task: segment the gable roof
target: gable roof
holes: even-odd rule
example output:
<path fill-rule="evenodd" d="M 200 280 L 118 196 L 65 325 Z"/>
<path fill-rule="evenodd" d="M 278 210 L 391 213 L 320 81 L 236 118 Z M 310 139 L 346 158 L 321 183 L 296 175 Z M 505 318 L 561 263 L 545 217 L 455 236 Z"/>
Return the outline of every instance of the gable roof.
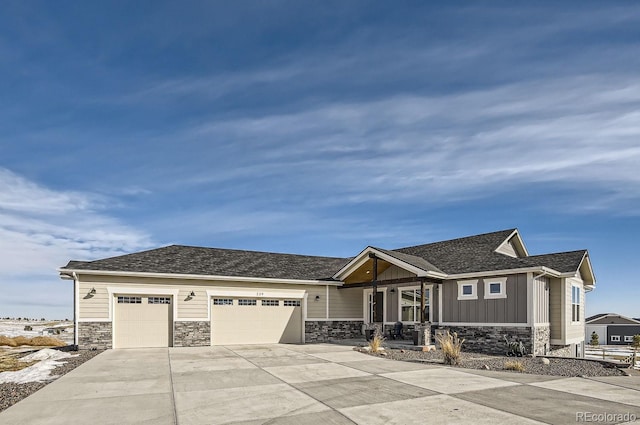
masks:
<path fill-rule="evenodd" d="M 585 319 L 585 323 L 588 324 L 640 324 L 640 319 L 631 318 L 619 314 L 611 313 L 601 313 L 589 317 Z M 608 319 L 614 319 L 608 322 L 607 321 Z"/>
<path fill-rule="evenodd" d="M 216 276 L 253 277 L 284 279 L 315 280 L 329 280 L 334 272 L 350 259 L 343 258 L 312 256 L 214 248 L 210 248 L 176 245 L 99 260 L 83 262 L 71 261 L 62 269 L 143 273 L 155 273 Z"/>
<path fill-rule="evenodd" d="M 586 250 L 519 257 L 514 257 L 495 250 L 506 242 L 519 235 L 517 228 L 391 250 L 368 246 L 358 256 L 350 258 L 326 257 L 176 245 L 93 261 L 71 261 L 61 269 L 61 273 L 72 271 L 92 271 L 235 277 L 324 281 L 342 280 L 372 252 L 376 252 L 394 264 L 406 268 L 420 276 L 427 276 L 441 279 L 450 276 L 498 271 L 547 268 L 554 273 L 571 275 L 584 270 L 588 276 L 585 282 L 589 287 L 595 281 Z"/>

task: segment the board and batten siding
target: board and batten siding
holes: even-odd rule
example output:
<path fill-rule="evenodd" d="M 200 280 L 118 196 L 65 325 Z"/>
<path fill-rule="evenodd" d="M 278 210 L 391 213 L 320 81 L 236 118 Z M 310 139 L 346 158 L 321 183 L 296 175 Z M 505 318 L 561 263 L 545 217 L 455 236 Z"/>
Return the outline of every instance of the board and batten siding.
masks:
<path fill-rule="evenodd" d="M 492 299 L 484 299 L 484 280 L 491 281 L 493 277 L 485 278 L 478 278 L 477 283 L 477 300 L 458 300 L 458 286 L 456 280 L 445 280 L 442 286 L 443 298 L 443 323 L 490 323 L 527 324 L 527 274 L 519 274 L 507 276 L 506 285 L 506 298 Z"/>
<path fill-rule="evenodd" d="M 206 292 L 217 287 L 240 289 L 272 290 L 306 290 L 308 295 L 308 318 L 326 318 L 326 285 L 306 285 L 216 281 L 126 277 L 118 276 L 80 275 L 79 296 L 79 320 L 86 320 L 94 319 L 103 320 L 109 320 L 109 287 L 133 288 L 137 290 L 145 290 L 145 294 L 154 295 L 154 290 L 172 291 L 177 289 L 178 297 L 172 302 L 177 303 L 177 316 L 174 320 L 195 319 L 207 320 L 210 300 Z M 95 289 L 95 294 L 89 296 L 90 289 Z M 191 290 L 195 293 L 195 297 L 190 297 Z M 316 294 L 320 296 L 319 300 L 315 301 Z"/>
<path fill-rule="evenodd" d="M 534 285 L 533 291 L 535 311 L 535 323 L 540 324 L 549 323 L 549 278 L 545 276 L 534 277 L 533 285 Z"/>
<path fill-rule="evenodd" d="M 378 275 L 378 281 L 386 280 L 404 278 L 412 277 L 416 277 L 416 275 L 406 270 L 394 265 L 388 268 L 383 272 Z"/>

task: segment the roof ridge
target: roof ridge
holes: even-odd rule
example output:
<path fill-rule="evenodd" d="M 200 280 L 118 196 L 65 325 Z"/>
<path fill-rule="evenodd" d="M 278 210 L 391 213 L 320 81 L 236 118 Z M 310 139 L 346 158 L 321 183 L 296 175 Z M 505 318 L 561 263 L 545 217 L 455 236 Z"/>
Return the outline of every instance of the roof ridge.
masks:
<path fill-rule="evenodd" d="M 541 257 L 539 256 L 552 255 L 565 254 L 581 252 L 584 253 L 588 252 L 588 249 L 580 249 L 576 250 L 566 251 L 555 252 L 540 254 L 530 255 L 527 257 L 522 257 L 524 258 Z"/>
<path fill-rule="evenodd" d="M 407 249 L 424 246 L 428 245 L 432 245 L 440 243 L 452 242 L 461 240 L 466 239 L 475 238 L 495 234 L 504 233 L 508 233 L 506 232 L 512 233 L 519 229 L 515 228 L 507 229 L 492 232 L 488 232 L 474 235 L 470 235 L 456 238 L 421 244 L 409 246 L 401 247 L 393 249 L 393 251 L 399 251 L 397 250 Z"/>
<path fill-rule="evenodd" d="M 174 244 L 166 247 L 173 247 L 171 246 L 179 247 L 212 250 L 235 251 L 237 252 L 252 253 L 266 254 L 283 255 L 301 257 L 325 258 L 330 259 L 336 259 L 345 260 L 353 257 L 339 257 L 329 256 L 315 255 L 301 254 L 281 252 L 265 251 L 254 250 L 244 249 L 228 248 L 216 247 L 207 247 L 191 245 Z"/>

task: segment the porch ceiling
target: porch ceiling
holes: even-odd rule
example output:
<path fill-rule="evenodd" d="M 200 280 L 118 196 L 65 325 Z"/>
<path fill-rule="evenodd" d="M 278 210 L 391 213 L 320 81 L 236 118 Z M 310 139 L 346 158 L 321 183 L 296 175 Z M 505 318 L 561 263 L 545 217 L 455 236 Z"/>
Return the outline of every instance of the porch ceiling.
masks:
<path fill-rule="evenodd" d="M 357 282 L 365 282 L 372 281 L 373 277 L 373 259 L 369 259 L 355 270 L 346 278 L 344 280 L 345 284 Z M 388 269 L 392 264 L 388 262 L 378 258 L 377 264 L 377 268 L 378 276 Z"/>

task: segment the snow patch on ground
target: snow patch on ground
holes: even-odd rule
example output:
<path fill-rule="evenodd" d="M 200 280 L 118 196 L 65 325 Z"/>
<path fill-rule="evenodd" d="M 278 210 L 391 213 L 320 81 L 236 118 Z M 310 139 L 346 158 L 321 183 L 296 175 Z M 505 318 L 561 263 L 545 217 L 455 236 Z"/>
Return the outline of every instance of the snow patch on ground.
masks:
<path fill-rule="evenodd" d="M 79 356 L 53 349 L 46 348 L 21 358 L 20 361 L 25 362 L 37 361 L 38 362 L 24 369 L 17 371 L 0 372 L 0 383 L 4 383 L 11 382 L 15 383 L 44 382 L 57 378 L 57 376 L 51 375 L 51 371 L 63 363 L 62 359 Z"/>

